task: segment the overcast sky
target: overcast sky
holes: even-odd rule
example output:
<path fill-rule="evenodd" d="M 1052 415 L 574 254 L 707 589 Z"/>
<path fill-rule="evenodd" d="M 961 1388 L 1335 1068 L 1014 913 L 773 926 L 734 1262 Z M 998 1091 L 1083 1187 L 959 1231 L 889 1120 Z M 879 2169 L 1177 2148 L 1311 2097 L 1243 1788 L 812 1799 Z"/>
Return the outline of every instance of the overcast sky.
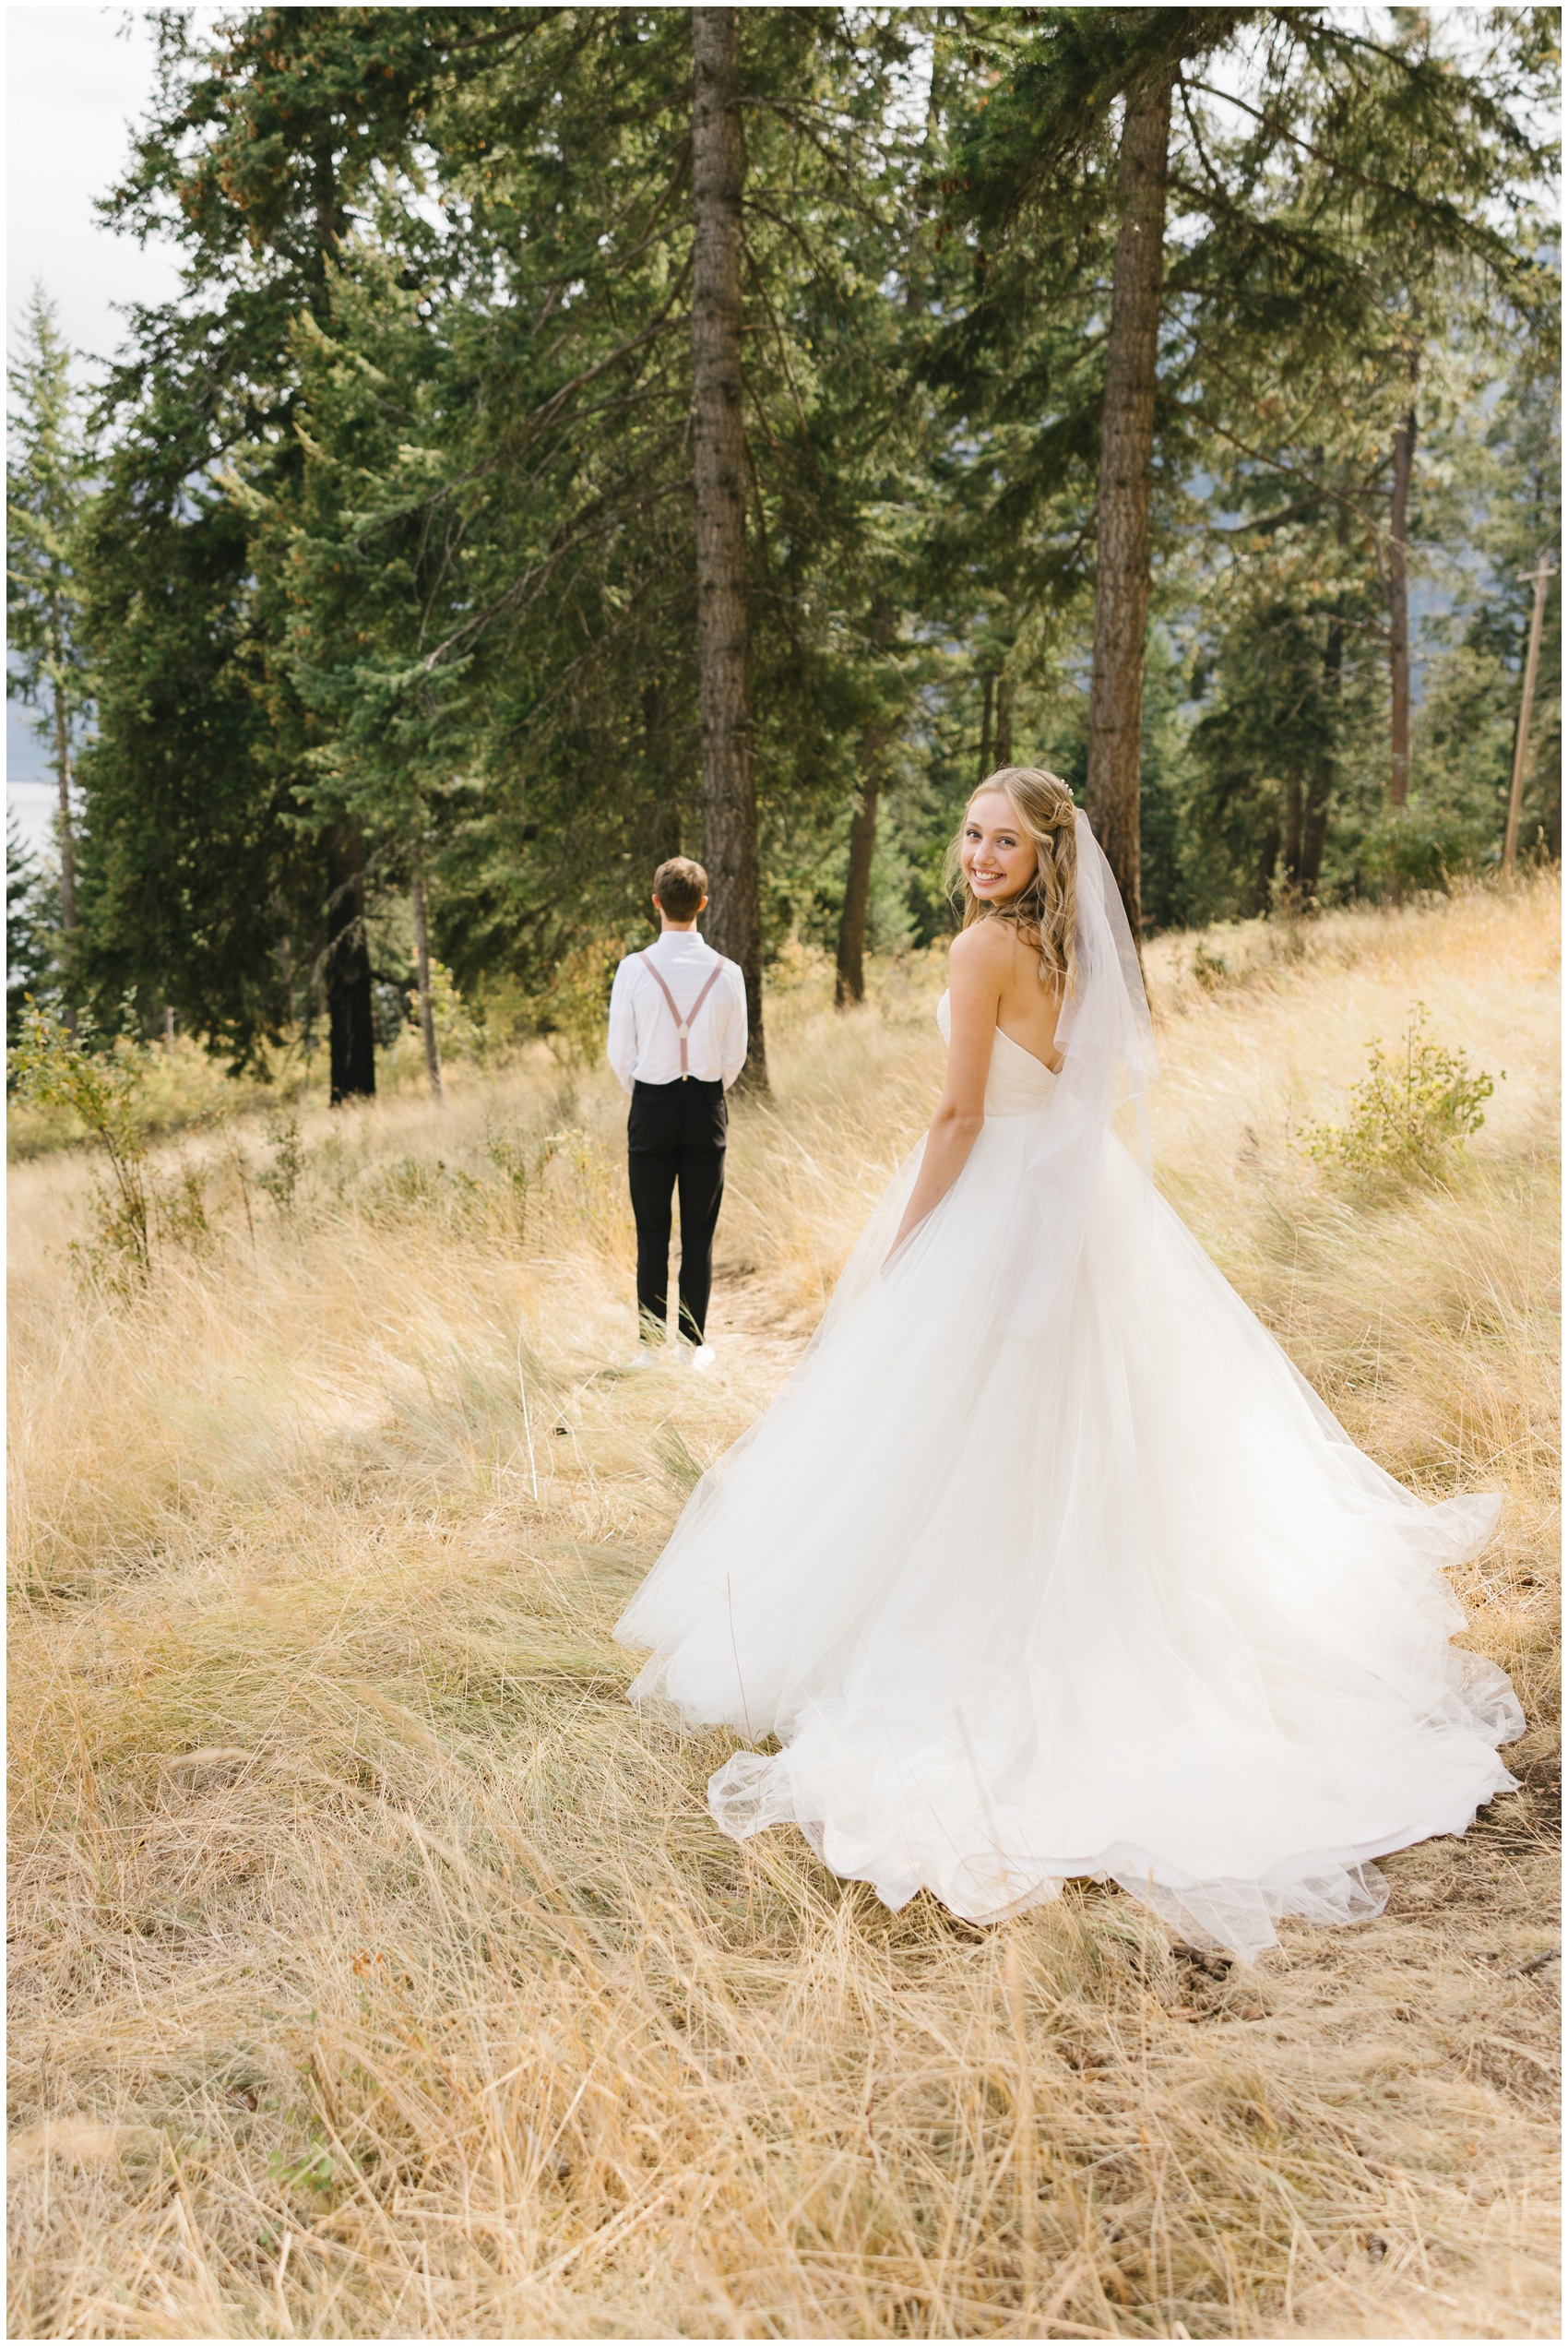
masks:
<path fill-rule="evenodd" d="M 168 253 L 109 232 L 98 223 L 91 205 L 113 183 L 128 153 L 129 125 L 141 116 L 150 93 L 153 53 L 148 12 L 56 0 L 56 6 L 6 8 L 7 173 L 7 339 L 12 348 L 30 285 L 40 280 L 58 305 L 63 332 L 75 348 L 96 358 L 111 353 L 120 339 L 115 303 L 160 298 L 173 288 L 176 274 Z M 32 735 L 28 713 L 7 702 L 7 793 L 33 839 L 44 837 L 49 800 L 44 751 Z"/>

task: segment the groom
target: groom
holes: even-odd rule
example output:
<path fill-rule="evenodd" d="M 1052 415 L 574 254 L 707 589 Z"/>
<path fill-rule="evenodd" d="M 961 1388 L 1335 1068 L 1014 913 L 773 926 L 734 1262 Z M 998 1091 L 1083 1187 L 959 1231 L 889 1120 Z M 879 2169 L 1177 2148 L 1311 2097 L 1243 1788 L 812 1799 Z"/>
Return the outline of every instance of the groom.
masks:
<path fill-rule="evenodd" d="M 696 933 L 696 920 L 707 902 L 706 871 L 690 858 L 675 857 L 662 863 L 654 875 L 653 899 L 661 934 L 647 949 L 624 958 L 616 971 L 610 1005 L 607 1054 L 611 1067 L 631 1097 L 628 1128 L 629 1181 L 637 1237 L 637 1289 L 642 1364 L 666 1339 L 672 1197 L 678 1190 L 680 1209 L 679 1337 L 692 1347 L 692 1367 L 710 1370 L 716 1355 L 704 1340 L 712 1271 L 712 1244 L 722 1197 L 727 1134 L 726 1093 L 742 1070 L 748 1048 L 744 980 L 739 966 L 716 953 Z"/>

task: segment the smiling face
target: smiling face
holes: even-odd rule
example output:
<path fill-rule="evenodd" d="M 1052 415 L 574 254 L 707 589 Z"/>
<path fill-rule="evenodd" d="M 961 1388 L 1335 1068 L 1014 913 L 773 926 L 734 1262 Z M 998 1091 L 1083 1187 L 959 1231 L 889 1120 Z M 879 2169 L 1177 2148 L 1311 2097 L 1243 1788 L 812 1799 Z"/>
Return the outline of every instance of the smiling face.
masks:
<path fill-rule="evenodd" d="M 980 903 L 1002 903 L 1017 895 L 1028 883 L 1037 869 L 1038 852 L 1033 841 L 1020 825 L 1009 796 L 1003 790 L 981 790 L 971 802 L 966 815 L 959 845 L 959 863 L 972 897 Z"/>

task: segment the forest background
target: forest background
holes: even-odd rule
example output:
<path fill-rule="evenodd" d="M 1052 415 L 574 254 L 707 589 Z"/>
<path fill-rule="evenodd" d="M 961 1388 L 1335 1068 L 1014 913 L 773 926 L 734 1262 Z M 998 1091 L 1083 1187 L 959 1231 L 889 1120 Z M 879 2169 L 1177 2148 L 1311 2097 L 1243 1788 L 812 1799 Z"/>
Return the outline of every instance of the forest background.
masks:
<path fill-rule="evenodd" d="M 941 859 L 967 792 L 997 762 L 1047 763 L 1084 798 L 1143 932 L 1439 888 L 1503 857 L 1535 569 L 1560 535 L 1557 243 L 1552 206 L 1557 10 L 299 8 L 159 13 L 159 90 L 107 217 L 183 254 L 181 295 L 128 312 L 120 356 L 84 396 L 41 288 L 11 378 L 8 688 L 35 710 L 59 788 L 54 861 L 8 858 L 10 1031 L 28 994 L 85 1040 L 189 1032 L 237 1072 L 327 1067 L 334 1100 L 374 1090 L 377 1055 L 413 1024 L 438 1091 L 443 1044 L 490 1056 L 540 1032 L 591 1053 L 615 959 L 646 938 L 648 873 L 669 852 L 702 854 L 714 877 L 709 935 L 746 968 L 765 1087 L 762 973 L 782 952 L 831 951 L 842 1003 L 860 999 L 865 954 L 928 944 L 949 924 Z M 1547 596 L 1518 851 L 1560 854 L 1560 618 Z"/>

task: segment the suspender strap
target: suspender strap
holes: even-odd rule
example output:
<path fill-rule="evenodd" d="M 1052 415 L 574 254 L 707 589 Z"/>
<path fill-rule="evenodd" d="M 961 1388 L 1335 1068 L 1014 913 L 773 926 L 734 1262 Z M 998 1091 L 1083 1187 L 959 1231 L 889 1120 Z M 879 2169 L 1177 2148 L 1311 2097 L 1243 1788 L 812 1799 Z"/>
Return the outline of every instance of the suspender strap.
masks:
<path fill-rule="evenodd" d="M 722 958 L 715 962 L 691 1010 L 683 1020 L 665 980 L 645 952 L 640 956 L 648 973 L 659 986 L 674 1021 L 680 1041 L 681 1078 L 686 1079 L 688 1069 L 688 1037 L 707 995 L 722 972 L 724 965 Z"/>

